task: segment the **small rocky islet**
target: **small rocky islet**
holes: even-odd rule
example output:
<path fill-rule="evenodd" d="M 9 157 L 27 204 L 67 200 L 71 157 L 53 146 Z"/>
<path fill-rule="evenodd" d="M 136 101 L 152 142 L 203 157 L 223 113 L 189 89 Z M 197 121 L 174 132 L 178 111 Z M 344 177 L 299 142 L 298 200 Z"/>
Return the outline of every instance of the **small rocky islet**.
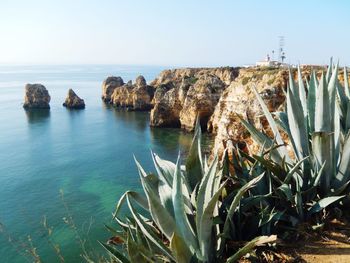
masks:
<path fill-rule="evenodd" d="M 254 147 L 254 143 L 241 123 L 239 115 L 262 129 L 267 127 L 267 123 L 262 116 L 262 112 L 258 102 L 250 87 L 254 86 L 263 98 L 270 111 L 279 110 L 285 100 L 285 90 L 288 80 L 288 70 L 284 68 L 265 68 L 253 67 L 249 68 L 229 67 L 219 68 L 189 68 L 165 70 L 160 73 L 157 78 L 148 84 L 143 76 L 138 76 L 133 84 L 132 80 L 125 83 L 121 76 L 109 76 L 102 82 L 102 100 L 106 103 L 118 108 L 137 111 L 150 111 L 150 126 L 157 127 L 172 127 L 181 128 L 192 132 L 198 115 L 203 129 L 215 135 L 214 152 L 222 153 L 228 144 L 235 144 L 244 141 Z M 48 92 L 42 84 L 26 84 L 24 108 L 49 108 L 50 97 Z M 80 109 L 85 107 L 84 100 L 80 98 L 70 89 L 64 104 L 67 108 Z M 302 74 L 310 75 L 310 67 L 302 67 Z"/>
<path fill-rule="evenodd" d="M 26 109 L 49 109 L 50 107 L 49 103 L 50 103 L 51 98 L 48 91 L 44 85 L 40 84 L 26 84 L 25 87 L 25 94 L 23 107 Z"/>
<path fill-rule="evenodd" d="M 64 103 L 63 104 L 64 107 L 72 109 L 83 109 L 85 108 L 85 104 L 84 100 L 79 97 L 72 89 L 69 89 L 67 96 Z"/>

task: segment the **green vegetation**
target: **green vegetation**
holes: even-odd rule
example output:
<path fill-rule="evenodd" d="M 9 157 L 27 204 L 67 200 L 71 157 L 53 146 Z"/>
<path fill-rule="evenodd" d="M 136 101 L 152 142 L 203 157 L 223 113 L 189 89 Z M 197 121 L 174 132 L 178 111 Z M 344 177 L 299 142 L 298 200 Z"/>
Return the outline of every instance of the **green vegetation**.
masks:
<path fill-rule="evenodd" d="M 206 160 L 202 160 L 202 155 L 200 147 L 200 130 L 198 121 L 196 131 L 188 158 L 183 167 L 179 157 L 176 164 L 163 159 L 152 153 L 157 174 L 147 174 L 136 160 L 145 196 L 135 192 L 129 191 L 122 196 L 118 203 L 114 216 L 122 230 L 121 232 L 111 230 L 120 239 L 125 247 L 112 246 L 107 244 L 102 244 L 118 262 L 216 262 L 224 261 L 234 262 L 247 253 L 252 251 L 255 246 L 275 241 L 276 236 L 257 236 L 258 230 L 252 234 L 245 235 L 241 228 L 236 227 L 236 219 L 245 217 L 244 212 L 250 211 L 249 206 L 254 207 L 254 200 L 250 200 L 249 190 L 253 187 L 263 178 L 263 174 L 252 177 L 249 181 L 242 180 L 242 185 L 234 185 L 233 177 L 229 175 L 227 153 L 224 164 L 220 166 L 216 156 L 209 166 Z M 241 248 L 230 245 L 230 241 L 239 240 L 246 240 L 251 236 L 256 237 Z M 121 207 L 126 203 L 130 214 L 124 220 L 119 218 Z M 245 208 L 241 211 L 242 202 Z"/>
<path fill-rule="evenodd" d="M 254 90 L 275 137 L 274 141 L 244 120 L 241 121 L 250 132 L 255 141 L 259 143 L 263 149 L 271 149 L 268 155 L 251 157 L 253 162 L 258 162 L 267 173 L 265 179 L 272 191 L 267 189 L 259 194 L 269 194 L 272 198 L 266 199 L 270 208 L 280 213 L 287 222 L 293 225 L 306 221 L 332 204 L 339 203 L 349 193 L 350 173 L 349 131 L 350 123 L 350 100 L 348 83 L 345 81 L 345 89 L 338 83 L 338 65 L 334 69 L 331 64 L 326 74 L 322 74 L 321 78 L 318 82 L 313 71 L 310 81 L 306 83 L 309 91 L 307 96 L 300 70 L 298 68 L 298 84 L 294 83 L 291 73 L 287 92 L 285 112 L 275 113 L 278 121 L 275 121 L 261 98 L 255 89 Z M 289 157 L 287 148 L 278 129 L 277 124 L 287 134 L 293 154 L 293 158 Z"/>
<path fill-rule="evenodd" d="M 114 216 L 121 231 L 108 227 L 120 244 L 102 244 L 109 252 L 113 260 L 120 262 L 235 262 L 258 245 L 275 242 L 277 234 L 284 238 L 291 231 L 297 231 L 299 224 L 307 222 L 323 227 L 330 208 L 342 208 L 349 195 L 350 173 L 350 94 L 346 70 L 344 70 L 345 87 L 341 86 L 338 80 L 338 67 L 331 64 L 326 73 L 318 80 L 314 71 L 309 81 L 304 84 L 300 69 L 298 67 L 298 84 L 295 83 L 290 72 L 285 111 L 271 114 L 257 91 L 253 89 L 275 137 L 271 138 L 241 118 L 242 123 L 260 146 L 260 151 L 254 155 L 234 148 L 226 151 L 221 165 L 216 156 L 209 166 L 206 158 L 202 159 L 200 144 L 200 129 L 198 123 L 188 158 L 182 166 L 180 156 L 175 164 L 152 153 L 156 174 L 147 174 L 136 160 L 144 194 L 128 191 L 120 198 Z M 123 206 L 129 210 L 125 218 L 120 217 Z M 287 143 L 282 139 L 281 130 L 288 136 Z M 245 245 L 237 246 L 235 241 L 245 241 Z"/>
<path fill-rule="evenodd" d="M 242 85 L 245 85 L 249 82 L 250 78 L 251 77 L 244 77 L 242 80 Z"/>

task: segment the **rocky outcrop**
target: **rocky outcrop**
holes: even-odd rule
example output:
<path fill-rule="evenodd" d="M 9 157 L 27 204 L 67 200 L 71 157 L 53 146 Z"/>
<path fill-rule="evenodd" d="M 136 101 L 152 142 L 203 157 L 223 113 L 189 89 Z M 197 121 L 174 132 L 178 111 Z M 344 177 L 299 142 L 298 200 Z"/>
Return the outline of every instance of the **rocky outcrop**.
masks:
<path fill-rule="evenodd" d="M 249 121 L 261 129 L 267 129 L 267 121 L 263 118 L 263 114 L 255 96 L 250 87 L 255 86 L 267 105 L 270 111 L 277 111 L 283 104 L 285 97 L 283 89 L 286 88 L 288 76 L 287 70 L 281 69 L 269 69 L 250 68 L 246 69 L 241 69 L 238 76 L 223 93 L 208 123 L 208 131 L 216 134 L 215 139 L 213 152 L 221 154 L 227 145 L 241 145 L 243 148 L 242 142 L 246 142 L 252 149 L 256 146 L 251 139 L 249 134 L 241 123 L 239 116 Z"/>
<path fill-rule="evenodd" d="M 112 93 L 110 101 L 114 106 L 119 107 L 140 111 L 146 111 L 152 109 L 152 101 L 154 94 L 154 87 L 147 85 L 145 78 L 142 76 L 138 76 L 135 81 L 134 86 L 131 81 L 126 84 L 114 89 L 113 93 Z"/>
<path fill-rule="evenodd" d="M 217 76 L 211 75 L 201 75 L 195 84 L 190 86 L 186 94 L 184 89 L 180 89 L 183 93 L 184 101 L 182 109 L 180 113 L 180 117 L 181 127 L 187 130 L 192 130 L 195 126 L 196 119 L 198 115 L 202 127 L 206 127 L 208 121 L 210 117 L 213 113 L 216 105 L 217 104 L 222 93 L 226 86 Z"/>
<path fill-rule="evenodd" d="M 124 82 L 122 78 L 118 76 L 118 77 L 113 76 L 109 76 L 103 81 L 102 88 L 102 100 L 106 102 L 106 103 L 110 103 L 111 101 L 111 97 L 115 89 L 124 85 Z"/>
<path fill-rule="evenodd" d="M 198 115 L 200 119 L 202 126 L 206 127 L 207 122 L 212 114 L 223 90 L 234 80 L 238 73 L 238 69 L 227 67 L 225 68 L 191 68 L 168 70 L 163 71 L 151 84 L 155 87 L 155 94 L 152 102 L 154 106 L 151 112 L 151 126 L 164 127 L 181 127 L 190 131 L 194 128 L 196 117 Z"/>
<path fill-rule="evenodd" d="M 72 89 L 69 89 L 68 94 L 63 105 L 65 107 L 73 109 L 83 109 L 85 108 L 85 104 L 84 100 L 79 97 Z"/>
<path fill-rule="evenodd" d="M 25 89 L 25 94 L 23 107 L 27 109 L 35 109 L 33 108 L 40 109 L 49 109 L 50 107 L 49 103 L 51 98 L 47 90 L 44 85 L 40 84 L 26 84 Z"/>

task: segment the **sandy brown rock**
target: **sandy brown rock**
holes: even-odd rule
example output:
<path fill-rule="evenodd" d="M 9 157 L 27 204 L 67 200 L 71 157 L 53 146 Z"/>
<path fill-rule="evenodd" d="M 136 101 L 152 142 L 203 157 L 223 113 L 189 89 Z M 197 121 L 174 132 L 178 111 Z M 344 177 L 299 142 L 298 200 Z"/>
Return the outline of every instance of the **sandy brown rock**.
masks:
<path fill-rule="evenodd" d="M 225 67 L 227 68 L 190 68 L 167 70 L 162 71 L 156 79 L 151 83 L 156 89 L 153 101 L 154 107 L 151 112 L 151 126 L 174 127 L 181 127 L 187 130 L 193 130 L 197 114 L 199 115 L 203 126 L 205 126 L 210 116 L 213 112 L 215 106 L 219 99 L 221 93 L 233 79 L 238 75 L 238 68 Z"/>
<path fill-rule="evenodd" d="M 154 87 L 147 85 L 146 81 L 143 76 L 137 76 L 134 86 L 130 81 L 126 84 L 119 87 L 114 90 L 111 96 L 111 102 L 114 106 L 119 107 L 140 111 L 146 111 L 152 109 L 152 101 L 154 94 Z"/>
<path fill-rule="evenodd" d="M 85 104 L 84 100 L 79 97 L 72 89 L 69 89 L 67 96 L 64 103 L 63 102 L 63 106 L 68 108 L 75 109 L 83 109 L 85 108 Z"/>
<path fill-rule="evenodd" d="M 26 84 L 25 89 L 25 94 L 23 107 L 27 109 L 35 109 L 33 108 L 42 109 L 49 109 L 50 107 L 49 103 L 51 98 L 49 94 L 47 89 L 41 84 Z"/>
<path fill-rule="evenodd" d="M 248 143 L 252 147 L 256 147 L 251 139 L 249 134 L 241 123 L 238 115 L 254 124 L 258 128 L 263 129 L 267 126 L 264 120 L 262 111 L 253 92 L 250 87 L 255 86 L 267 105 L 270 111 L 277 111 L 282 105 L 285 99 L 283 90 L 287 84 L 288 75 L 286 70 L 282 69 L 260 70 L 253 67 L 248 69 L 241 69 L 238 76 L 223 93 L 208 124 L 208 131 L 216 134 L 213 152 L 221 154 L 228 144 L 234 145 L 243 141 Z"/>
<path fill-rule="evenodd" d="M 108 103 L 112 102 L 111 101 L 111 97 L 115 89 L 124 85 L 124 82 L 122 78 L 121 77 L 109 76 L 103 81 L 102 88 L 102 100 Z"/>
<path fill-rule="evenodd" d="M 172 88 L 164 93 L 164 94 L 160 101 L 154 105 L 154 107 L 151 112 L 150 121 L 150 125 L 156 127 L 181 127 L 180 118 L 180 112 L 182 109 L 182 104 L 179 98 L 178 89 Z"/>
<path fill-rule="evenodd" d="M 186 130 L 191 131 L 194 129 L 197 115 L 200 121 L 201 126 L 206 128 L 207 123 L 210 117 L 213 113 L 216 105 L 218 102 L 222 92 L 226 86 L 217 76 L 213 75 L 201 75 L 194 85 L 190 86 L 186 94 L 182 109 L 180 113 L 180 119 L 181 127 Z"/>

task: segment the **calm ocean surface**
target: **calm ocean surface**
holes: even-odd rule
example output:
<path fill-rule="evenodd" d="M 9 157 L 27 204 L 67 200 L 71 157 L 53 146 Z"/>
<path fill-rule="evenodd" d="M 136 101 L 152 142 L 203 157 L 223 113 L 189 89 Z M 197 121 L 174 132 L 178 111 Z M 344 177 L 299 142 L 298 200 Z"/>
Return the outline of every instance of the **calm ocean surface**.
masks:
<path fill-rule="evenodd" d="M 119 111 L 105 105 L 101 101 L 101 82 L 109 75 L 121 75 L 125 82 L 141 74 L 150 82 L 165 68 L 155 67 L 117 66 L 0 66 L 0 257 L 0 262 L 32 262 L 31 258 L 21 255 L 29 247 L 28 235 L 43 262 L 60 262 L 50 243 L 58 244 L 66 262 L 82 262 L 80 245 L 75 231 L 64 222 L 64 218 L 72 217 L 81 238 L 88 239 L 86 246 L 96 247 L 96 257 L 102 253 L 96 240 L 104 241 L 110 236 L 103 224 L 111 224 L 111 214 L 120 195 L 128 189 L 140 190 L 138 175 L 133 160 L 133 153 L 148 171 L 153 171 L 150 153 L 151 149 L 163 157 L 175 161 L 178 151 L 186 151 L 190 145 L 192 135 L 176 129 L 150 129 L 149 124 L 149 113 Z M 25 83 L 40 83 L 46 86 L 51 96 L 51 109 L 31 112 L 26 112 L 22 107 Z M 70 87 L 86 102 L 86 110 L 69 111 L 61 106 Z M 50 238 L 41 222 L 46 215 L 48 225 L 53 229 Z M 60 190 L 64 192 L 64 202 L 61 197 Z"/>

